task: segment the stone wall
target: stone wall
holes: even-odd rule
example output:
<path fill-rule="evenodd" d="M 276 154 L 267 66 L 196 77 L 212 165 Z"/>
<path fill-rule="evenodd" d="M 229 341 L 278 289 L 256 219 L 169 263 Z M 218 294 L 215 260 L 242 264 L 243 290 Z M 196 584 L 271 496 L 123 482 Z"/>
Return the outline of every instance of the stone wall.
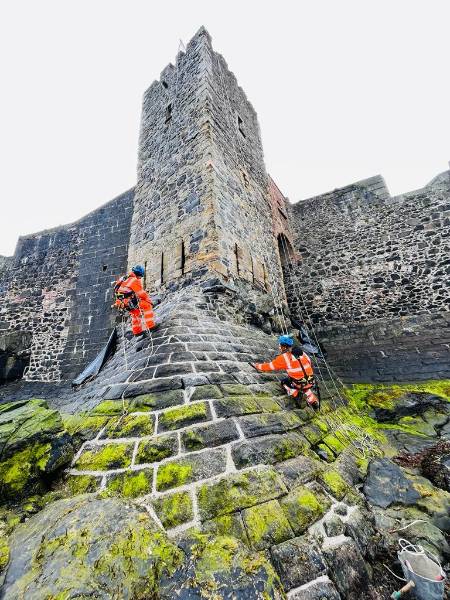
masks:
<path fill-rule="evenodd" d="M 53 381 L 71 377 L 90 360 L 104 343 L 113 324 L 114 315 L 109 308 L 111 301 L 111 281 L 125 270 L 133 196 L 133 190 L 122 195 L 76 223 L 20 238 L 14 256 L 8 261 L 0 283 L 0 337 L 6 342 L 4 351 L 8 353 L 7 340 L 21 335 L 31 339 L 30 347 L 22 350 L 29 351 L 30 359 L 25 376 L 26 380 Z"/>
<path fill-rule="evenodd" d="M 301 296 L 322 340 L 328 349 L 331 361 L 345 378 L 352 381 L 373 379 L 384 381 L 448 377 L 450 373 L 449 290 L 450 268 L 449 248 L 450 222 L 450 172 L 445 172 L 423 189 L 391 198 L 382 179 L 377 177 L 298 203 L 290 209 L 297 236 L 296 247 L 300 257 L 294 270 L 287 269 L 285 273 L 291 310 L 298 315 L 302 307 Z"/>

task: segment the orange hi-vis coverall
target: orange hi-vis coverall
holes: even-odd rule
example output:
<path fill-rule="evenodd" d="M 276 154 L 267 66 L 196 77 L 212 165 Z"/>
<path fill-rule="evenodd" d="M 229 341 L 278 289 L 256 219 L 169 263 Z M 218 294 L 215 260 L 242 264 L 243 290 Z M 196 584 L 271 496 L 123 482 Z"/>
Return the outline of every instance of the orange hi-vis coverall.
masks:
<path fill-rule="evenodd" d="M 155 327 L 153 308 L 151 299 L 147 292 L 143 288 L 141 280 L 132 272 L 131 272 L 126 280 L 122 281 L 120 286 L 118 292 L 125 294 L 131 290 L 135 293 L 139 304 L 138 308 L 130 310 L 132 321 L 132 331 L 135 336 L 143 332 L 143 321 L 144 319 L 147 329 L 151 329 Z"/>
<path fill-rule="evenodd" d="M 276 357 L 274 360 L 268 363 L 258 363 L 254 365 L 257 370 L 262 371 L 275 371 L 286 370 L 290 378 L 296 380 L 302 380 L 307 384 L 307 380 L 313 376 L 313 370 L 310 358 L 304 353 L 302 354 L 300 358 L 296 358 L 291 352 L 286 352 Z"/>

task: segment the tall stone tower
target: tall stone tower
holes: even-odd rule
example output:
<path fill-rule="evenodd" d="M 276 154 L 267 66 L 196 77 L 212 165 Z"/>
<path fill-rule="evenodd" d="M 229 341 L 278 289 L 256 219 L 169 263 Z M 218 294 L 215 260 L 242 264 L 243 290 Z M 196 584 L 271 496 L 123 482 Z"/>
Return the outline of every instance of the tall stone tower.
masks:
<path fill-rule="evenodd" d="M 213 51 L 209 33 L 202 27 L 188 45 L 185 52 L 179 52 L 174 66 L 169 64 L 144 95 L 138 161 L 138 173 L 129 249 L 129 264 L 142 263 L 147 269 L 147 287 L 170 291 L 193 282 L 218 278 L 284 297 L 280 263 L 274 231 L 260 132 L 256 113 L 221 55 Z"/>

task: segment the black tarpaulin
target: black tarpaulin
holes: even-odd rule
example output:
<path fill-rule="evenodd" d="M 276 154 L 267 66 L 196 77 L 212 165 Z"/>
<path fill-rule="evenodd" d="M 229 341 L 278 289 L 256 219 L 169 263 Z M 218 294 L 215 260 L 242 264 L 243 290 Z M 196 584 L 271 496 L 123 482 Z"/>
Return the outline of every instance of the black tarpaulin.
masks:
<path fill-rule="evenodd" d="M 88 379 L 96 377 L 111 354 L 113 354 L 115 350 L 117 338 L 117 333 L 115 327 L 106 344 L 93 361 L 87 365 L 85 369 L 72 381 L 72 386 L 76 386 L 80 385 Z"/>

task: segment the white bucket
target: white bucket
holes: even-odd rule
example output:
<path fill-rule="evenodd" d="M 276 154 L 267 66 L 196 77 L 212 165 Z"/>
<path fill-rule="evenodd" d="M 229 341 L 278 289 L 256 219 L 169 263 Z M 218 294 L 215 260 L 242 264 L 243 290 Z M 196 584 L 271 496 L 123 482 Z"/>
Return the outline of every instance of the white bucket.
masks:
<path fill-rule="evenodd" d="M 422 546 L 416 546 L 404 539 L 399 539 L 400 550 L 397 554 L 401 564 L 405 579 L 414 582 L 415 586 L 411 591 L 413 595 L 419 600 L 443 600 L 446 576 L 441 566 L 438 558 L 431 554 L 425 552 Z"/>

